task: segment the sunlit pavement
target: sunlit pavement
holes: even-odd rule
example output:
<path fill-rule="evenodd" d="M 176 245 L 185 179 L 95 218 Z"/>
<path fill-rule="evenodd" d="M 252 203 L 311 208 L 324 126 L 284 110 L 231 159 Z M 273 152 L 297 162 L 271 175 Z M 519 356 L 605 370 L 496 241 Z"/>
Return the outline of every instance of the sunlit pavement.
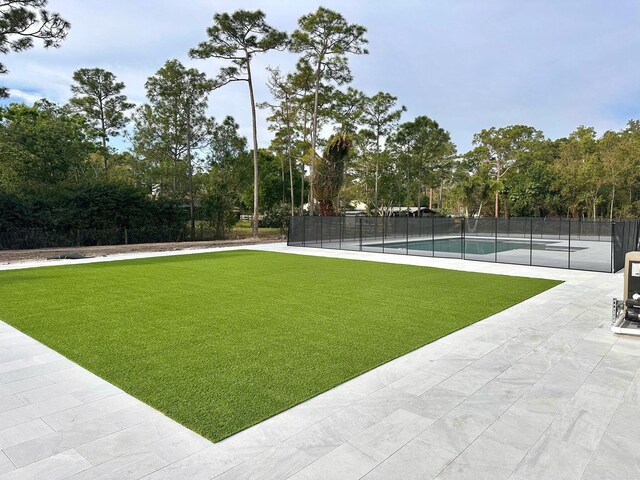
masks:
<path fill-rule="evenodd" d="M 640 415 L 640 338 L 616 337 L 609 329 L 611 298 L 622 294 L 622 275 L 457 260 L 290 247 L 281 243 L 241 248 L 408 264 L 563 280 L 564 284 L 397 359 L 214 445 L 20 332 L 0 321 L 0 479 L 94 479 L 98 478 L 195 479 L 413 479 L 534 479 L 557 478 L 569 479 L 640 478 Z M 60 264 L 174 255 L 178 252 L 125 255 L 77 261 L 56 261 Z M 50 261 L 7 265 L 0 269 L 35 267 L 54 264 Z M 180 252 L 184 254 L 238 249 L 234 247 Z"/>

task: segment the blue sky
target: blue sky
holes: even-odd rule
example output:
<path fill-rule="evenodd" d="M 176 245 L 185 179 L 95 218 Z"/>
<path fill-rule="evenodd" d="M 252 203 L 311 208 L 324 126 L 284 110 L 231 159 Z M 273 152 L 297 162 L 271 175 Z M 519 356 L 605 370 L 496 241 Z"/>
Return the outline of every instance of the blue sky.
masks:
<path fill-rule="evenodd" d="M 600 132 L 622 128 L 630 118 L 640 118 L 640 63 L 637 56 L 640 46 L 640 3 L 636 0 L 597 1 L 585 0 L 401 0 L 328 0 L 321 3 L 310 1 L 189 0 L 181 2 L 163 0 L 50 0 L 50 8 L 59 12 L 73 24 L 69 36 L 59 50 L 34 49 L 24 53 L 6 55 L 2 60 L 11 72 L 0 78 L 0 82 L 12 89 L 12 100 L 30 102 L 43 96 L 57 102 L 67 102 L 72 72 L 81 67 L 102 67 L 112 71 L 127 84 L 127 93 L 132 101 L 144 102 L 144 83 L 168 58 L 177 58 L 214 76 L 221 63 L 188 59 L 187 51 L 203 39 L 214 12 L 262 8 L 273 26 L 291 32 L 298 18 L 322 5 L 339 11 L 350 21 L 367 26 L 370 55 L 350 58 L 355 81 L 352 85 L 370 95 L 382 90 L 397 96 L 408 109 L 402 120 L 410 120 L 419 115 L 429 115 L 449 131 L 461 152 L 470 148 L 473 134 L 484 128 L 520 123 L 532 125 L 552 138 L 566 136 L 580 124 L 593 126 Z M 245 135 L 249 135 L 250 117 L 245 83 L 238 83 L 212 93 L 210 113 L 220 120 L 228 114 L 235 116 Z M 268 100 L 265 66 L 281 66 L 285 72 L 295 64 L 296 55 L 276 52 L 255 59 L 257 101 Z M 271 136 L 266 127 L 266 112 L 259 112 L 260 145 L 267 147 Z"/>

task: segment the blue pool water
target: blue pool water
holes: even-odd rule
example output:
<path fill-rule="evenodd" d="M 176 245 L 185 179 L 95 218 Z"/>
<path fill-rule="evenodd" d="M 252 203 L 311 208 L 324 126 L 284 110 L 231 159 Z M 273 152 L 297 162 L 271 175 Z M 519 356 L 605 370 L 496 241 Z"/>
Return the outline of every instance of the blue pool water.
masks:
<path fill-rule="evenodd" d="M 470 238 L 466 237 L 463 242 L 462 238 L 446 238 L 431 240 L 408 241 L 408 248 L 414 250 L 433 251 L 451 253 L 462 253 L 463 249 L 466 254 L 477 254 L 482 255 L 487 254 L 504 252 L 521 249 L 527 250 L 531 249 L 564 252 L 568 252 L 568 246 L 564 245 L 557 245 L 557 242 L 550 241 L 544 242 L 538 241 L 531 243 L 528 241 L 518 240 Z M 389 249 L 407 249 L 407 241 L 399 242 L 382 243 L 366 246 Z M 571 252 L 584 249 L 583 248 L 571 246 Z"/>

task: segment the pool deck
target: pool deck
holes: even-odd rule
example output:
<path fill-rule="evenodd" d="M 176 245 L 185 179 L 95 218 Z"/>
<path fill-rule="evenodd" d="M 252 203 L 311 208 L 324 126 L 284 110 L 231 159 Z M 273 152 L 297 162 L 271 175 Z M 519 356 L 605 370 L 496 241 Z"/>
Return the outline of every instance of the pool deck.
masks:
<path fill-rule="evenodd" d="M 281 243 L 246 248 L 306 255 L 325 256 L 564 280 L 563 284 L 511 308 L 443 338 L 358 377 L 214 445 L 8 325 L 0 322 L 0 480 L 9 479 L 288 479 L 540 479 L 640 479 L 640 338 L 615 336 L 609 329 L 611 297 L 622 295 L 623 275 L 436 258 L 289 247 Z M 77 261 L 59 261 L 55 264 L 102 261 L 236 249 L 234 248 L 128 255 Z M 53 262 L 37 262 L 1 266 L 5 269 L 35 267 Z"/>

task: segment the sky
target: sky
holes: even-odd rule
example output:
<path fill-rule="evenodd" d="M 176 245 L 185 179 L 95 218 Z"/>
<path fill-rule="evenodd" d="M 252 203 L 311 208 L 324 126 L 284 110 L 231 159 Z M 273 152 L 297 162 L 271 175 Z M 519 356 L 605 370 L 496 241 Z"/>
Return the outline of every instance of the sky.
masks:
<path fill-rule="evenodd" d="M 10 71 L 0 82 L 11 89 L 11 101 L 31 102 L 43 97 L 62 104 L 69 99 L 72 73 L 81 67 L 100 67 L 111 71 L 126 84 L 126 93 L 136 104 L 145 102 L 144 82 L 172 57 L 215 77 L 222 63 L 212 60 L 190 60 L 186 52 L 204 39 L 215 12 L 231 12 L 237 9 L 263 9 L 271 26 L 290 32 L 297 27 L 297 18 L 322 6 L 338 11 L 350 22 L 366 26 L 370 55 L 350 56 L 354 87 L 372 95 L 381 90 L 393 94 L 408 109 L 402 120 L 407 122 L 419 115 L 428 115 L 449 131 L 460 152 L 471 149 L 473 134 L 485 128 L 524 123 L 542 130 L 549 139 L 567 136 L 579 125 L 594 126 L 598 132 L 623 128 L 629 119 L 640 119 L 640 2 L 636 0 L 392 0 L 327 0 L 320 3 L 308 0 L 181 0 L 50 0 L 49 9 L 58 12 L 73 25 L 60 49 L 35 48 L 27 52 L 4 55 L 2 61 Z M 240 81 L 213 92 L 210 98 L 210 114 L 220 120 L 231 114 L 240 125 L 242 134 L 250 136 L 250 111 L 246 84 Z M 255 58 L 254 65 L 257 102 L 269 100 L 266 66 L 279 66 L 286 72 L 294 68 L 297 54 L 282 52 L 269 53 Z M 272 134 L 267 130 L 266 111 L 258 112 L 259 146 L 267 148 Z"/>

